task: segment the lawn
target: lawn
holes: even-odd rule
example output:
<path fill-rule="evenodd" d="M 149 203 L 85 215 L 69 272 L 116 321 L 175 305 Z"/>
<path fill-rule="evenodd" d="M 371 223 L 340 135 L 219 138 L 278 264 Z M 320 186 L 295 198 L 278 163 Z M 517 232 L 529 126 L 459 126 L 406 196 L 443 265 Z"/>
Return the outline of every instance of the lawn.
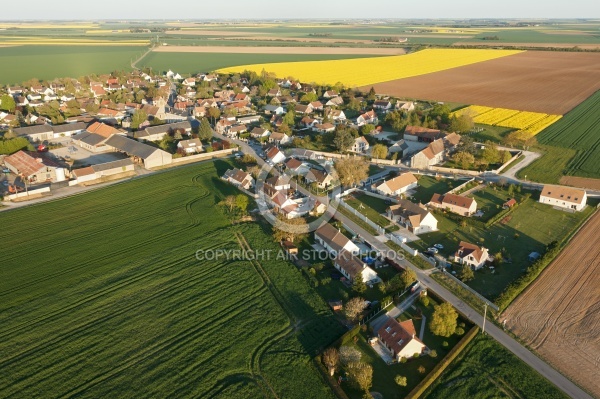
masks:
<path fill-rule="evenodd" d="M 441 179 L 437 179 L 433 177 L 424 175 L 415 175 L 418 179 L 418 187 L 415 194 L 410 198 L 413 202 L 427 204 L 435 193 L 443 194 L 464 183 L 464 180 Z"/>
<path fill-rule="evenodd" d="M 361 361 L 371 364 L 373 368 L 373 385 L 371 390 L 382 394 L 384 398 L 397 399 L 404 398 L 458 342 L 463 337 L 455 334 L 447 338 L 432 335 L 427 325 L 424 330 L 423 342 L 430 348 L 437 352 L 437 357 L 425 356 L 410 360 L 405 363 L 399 363 L 387 365 L 370 346 L 367 339 L 374 334 L 370 331 L 359 333 L 357 342 L 353 344 L 363 353 Z M 400 320 L 413 320 L 417 334 L 419 335 L 424 314 L 427 324 L 432 319 L 433 308 L 437 303 L 434 298 L 430 296 L 428 307 L 419 302 L 415 302 L 415 309 L 411 308 L 400 316 Z M 341 385 L 351 399 L 357 399 L 362 398 L 362 393 L 351 387 L 346 382 Z M 401 387 L 394 382 L 395 375 L 401 375 L 407 377 L 407 387 Z M 463 320 L 459 320 L 466 332 L 472 326 Z M 426 371 L 422 374 L 418 372 L 419 366 L 424 366 Z M 443 346 L 446 341 L 448 346 Z"/>
<path fill-rule="evenodd" d="M 517 177 L 524 180 L 558 184 L 561 178 L 565 173 L 567 166 L 577 155 L 577 151 L 569 148 L 564 148 L 546 145 L 539 145 L 538 150 L 542 153 L 541 157 L 517 172 Z"/>
<path fill-rule="evenodd" d="M 489 185 L 484 188 L 474 192 L 467 196 L 474 199 L 477 203 L 477 209 L 483 211 L 484 215 L 477 219 L 485 223 L 486 222 L 503 210 L 502 205 L 509 199 L 514 197 L 514 195 L 509 195 L 507 189 Z"/>
<path fill-rule="evenodd" d="M 466 398 L 474 399 L 502 398 L 555 399 L 566 399 L 567 397 L 552 384 L 491 338 L 480 333 L 469 345 L 462 354 L 453 362 L 424 395 L 424 399 Z"/>
<path fill-rule="evenodd" d="M 129 70 L 131 60 L 137 58 L 146 51 L 146 47 L 123 46 L 21 46 L 0 48 L 0 57 L 3 61 L 0 65 L 0 84 L 17 84 L 33 78 L 48 80 L 56 78 L 70 77 L 77 78 L 84 75 L 91 74 L 109 73 L 116 70 Z"/>
<path fill-rule="evenodd" d="M 521 204 L 509 215 L 509 219 L 505 223 L 499 222 L 486 229 L 474 226 L 467 218 L 467 227 L 460 227 L 457 221 L 452 220 L 440 212 L 436 212 L 435 216 L 438 220 L 438 232 L 421 235 L 421 240 L 410 244 L 420 250 L 424 250 L 437 242 L 445 246 L 440 252 L 442 256 L 451 257 L 461 240 L 484 246 L 489 249 L 491 256 L 505 249 L 505 259 L 511 258 L 511 263 L 505 263 L 495 268 L 494 274 L 487 267 L 475 272 L 475 279 L 467 283 L 473 288 L 486 297 L 493 300 L 512 282 L 522 275 L 525 270 L 529 265 L 528 254 L 534 251 L 543 253 L 547 245 L 554 241 L 559 241 L 565 238 L 593 212 L 593 206 L 588 206 L 583 212 L 569 213 L 554 209 L 550 206 L 536 202 L 540 193 L 535 193 L 532 197 Z M 500 193 L 497 197 L 502 198 L 504 194 Z"/>
<path fill-rule="evenodd" d="M 345 332 L 326 305 L 294 265 L 282 259 L 237 260 L 231 259 L 204 260 L 196 258 L 197 250 L 277 250 L 268 225 L 257 223 L 232 224 L 215 203 L 238 191 L 218 178 L 231 164 L 222 160 L 160 173 L 67 198 L 0 214 L 3 260 L 0 269 L 0 354 L 0 397 L 76 396 L 81 397 L 208 397 L 241 398 L 265 396 L 304 397 L 334 398 L 311 363 L 311 357 Z"/>
<path fill-rule="evenodd" d="M 345 198 L 346 203 L 378 225 L 384 228 L 394 224 L 380 213 L 384 213 L 388 205 L 385 204 L 385 201 L 365 194 Z"/>
<path fill-rule="evenodd" d="M 151 67 L 155 72 L 172 70 L 182 74 L 193 74 L 203 72 L 208 72 L 222 68 L 261 62 L 277 63 L 284 62 L 317 61 L 369 57 L 364 55 L 338 55 L 316 54 L 246 54 L 224 53 L 168 53 L 152 52 L 139 63 L 137 67 Z M 222 45 L 219 41 L 217 44 Z"/>
<path fill-rule="evenodd" d="M 469 133 L 468 136 L 479 142 L 492 141 L 492 142 L 501 143 L 505 136 L 517 129 L 499 126 L 495 126 L 480 124 L 475 124 L 475 129 L 484 129 L 473 133 Z"/>

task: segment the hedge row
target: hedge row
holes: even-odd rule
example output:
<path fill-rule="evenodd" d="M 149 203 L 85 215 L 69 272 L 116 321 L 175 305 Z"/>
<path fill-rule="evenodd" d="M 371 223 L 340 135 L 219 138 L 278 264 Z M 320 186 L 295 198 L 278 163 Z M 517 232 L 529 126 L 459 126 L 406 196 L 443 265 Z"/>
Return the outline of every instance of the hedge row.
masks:
<path fill-rule="evenodd" d="M 472 340 L 476 336 L 479 331 L 479 327 L 474 326 L 456 345 L 432 370 L 404 399 L 418 399 L 429 387 L 444 371 Z"/>
<path fill-rule="evenodd" d="M 16 138 L 5 140 L 0 140 L 0 154 L 9 155 L 19 151 L 20 150 L 28 149 L 33 150 L 33 148 L 29 148 L 30 144 L 26 138 L 20 137 L 21 138 Z"/>

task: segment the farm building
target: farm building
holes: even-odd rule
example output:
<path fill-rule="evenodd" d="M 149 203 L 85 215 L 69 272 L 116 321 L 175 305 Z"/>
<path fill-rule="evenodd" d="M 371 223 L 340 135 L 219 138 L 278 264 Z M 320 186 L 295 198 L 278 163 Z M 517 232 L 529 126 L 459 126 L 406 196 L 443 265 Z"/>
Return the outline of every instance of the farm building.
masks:
<path fill-rule="evenodd" d="M 585 208 L 587 200 L 587 195 L 585 190 L 570 187 L 550 185 L 544 185 L 541 192 L 539 202 L 557 207 L 571 210 L 580 211 Z"/>
<path fill-rule="evenodd" d="M 147 127 L 146 129 L 136 132 L 135 138 L 140 139 L 146 141 L 158 141 L 163 139 L 165 135 L 169 134 L 173 134 L 179 132 L 183 136 L 187 136 L 191 133 L 192 127 L 189 121 L 180 122 L 155 126 Z"/>
<path fill-rule="evenodd" d="M 381 281 L 380 280 L 376 272 L 368 266 L 359 258 L 350 252 L 342 249 L 337 255 L 334 261 L 335 268 L 345 277 L 351 282 L 354 282 L 359 277 L 367 284 L 375 284 Z"/>
<path fill-rule="evenodd" d="M 420 339 L 416 337 L 416 332 L 414 324 L 412 320 L 408 320 L 400 322 L 393 318 L 390 318 L 377 332 L 378 339 L 392 354 L 395 360 L 399 361 L 404 358 L 418 357 L 424 353 L 426 346 Z"/>
<path fill-rule="evenodd" d="M 128 158 L 126 159 L 120 160 L 94 165 L 87 167 L 74 170 L 72 173 L 77 183 L 83 183 L 99 179 L 106 176 L 112 176 L 128 172 L 134 172 L 134 162 Z"/>
<path fill-rule="evenodd" d="M 461 241 L 457 250 L 454 256 L 454 261 L 461 264 L 465 264 L 470 265 L 473 269 L 477 270 L 484 266 L 489 257 L 488 249 L 463 241 Z"/>
<path fill-rule="evenodd" d="M 385 181 L 381 184 L 375 187 L 378 192 L 383 195 L 399 195 L 418 186 L 416 177 L 410 172 L 406 172 L 399 175 L 391 179 Z"/>
<path fill-rule="evenodd" d="M 359 253 L 359 247 L 333 226 L 327 223 L 322 226 L 314 232 L 315 241 L 321 245 L 330 253 L 336 255 L 341 251 L 344 250 L 351 253 Z"/>
<path fill-rule="evenodd" d="M 413 156 L 410 161 L 410 166 L 413 168 L 425 169 L 429 167 L 440 163 L 444 160 L 445 152 L 445 147 L 443 139 L 437 139 L 432 142 L 424 149 L 414 155 Z"/>
<path fill-rule="evenodd" d="M 100 122 L 96 122 L 89 126 L 85 131 L 73 136 L 74 143 L 90 152 L 97 153 L 112 151 L 110 147 L 106 145 L 106 141 L 113 135 L 118 134 L 124 134 L 124 133 L 113 127 Z"/>
<path fill-rule="evenodd" d="M 172 154 L 159 149 L 136 141 L 121 135 L 112 135 L 106 142 L 106 144 L 114 149 L 114 150 L 122 152 L 133 158 L 134 162 L 143 162 L 145 169 L 172 164 Z"/>
<path fill-rule="evenodd" d="M 65 181 L 65 169 L 45 154 L 22 151 L 23 150 L 4 158 L 4 163 L 6 167 L 16 174 L 21 176 L 30 183 L 53 182 Z"/>
<path fill-rule="evenodd" d="M 398 204 L 390 206 L 387 210 L 388 217 L 403 226 L 416 235 L 417 235 L 439 230 L 437 226 L 438 222 L 431 212 L 421 205 L 407 200 L 400 200 Z"/>
<path fill-rule="evenodd" d="M 432 196 L 430 202 L 426 205 L 445 210 L 464 216 L 472 216 L 477 210 L 477 204 L 474 199 L 454 194 L 437 194 L 437 193 Z"/>

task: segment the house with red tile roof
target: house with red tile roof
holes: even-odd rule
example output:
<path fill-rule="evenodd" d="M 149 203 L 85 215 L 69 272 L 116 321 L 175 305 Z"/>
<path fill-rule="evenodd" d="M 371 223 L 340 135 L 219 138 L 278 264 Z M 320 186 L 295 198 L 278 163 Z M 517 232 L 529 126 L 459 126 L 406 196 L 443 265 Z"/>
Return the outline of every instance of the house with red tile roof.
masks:
<path fill-rule="evenodd" d="M 378 340 L 389 350 L 396 361 L 399 361 L 403 358 L 407 358 L 418 357 L 425 353 L 426 345 L 417 337 L 415 327 L 412 320 L 408 320 L 400 322 L 393 318 L 390 318 L 377 332 Z"/>
<path fill-rule="evenodd" d="M 489 252 L 487 248 L 482 247 L 463 241 L 461 241 L 457 250 L 454 255 L 454 261 L 459 263 L 468 265 L 477 270 L 484 266 L 489 258 Z"/>

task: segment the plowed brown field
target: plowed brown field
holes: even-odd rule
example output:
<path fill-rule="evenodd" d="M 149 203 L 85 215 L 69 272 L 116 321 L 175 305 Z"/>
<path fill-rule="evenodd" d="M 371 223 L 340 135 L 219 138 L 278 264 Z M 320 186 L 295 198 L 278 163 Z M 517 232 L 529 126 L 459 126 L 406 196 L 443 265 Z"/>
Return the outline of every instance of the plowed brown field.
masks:
<path fill-rule="evenodd" d="M 541 275 L 503 314 L 507 327 L 560 371 L 594 395 L 600 397 L 600 312 L 600 213 L 597 213 L 579 232 L 565 249 L 547 268 Z"/>
<path fill-rule="evenodd" d="M 600 179 L 588 178 L 579 177 L 573 176 L 563 176 L 560 180 L 560 184 L 563 185 L 578 187 L 590 189 L 595 190 L 600 190 Z"/>
<path fill-rule="evenodd" d="M 573 108 L 600 88 L 600 53 L 588 53 L 529 51 L 518 54 L 434 73 L 376 84 L 374 86 L 377 93 L 410 98 L 455 102 L 554 114 L 564 114 Z M 371 86 L 360 88 L 368 91 Z"/>

